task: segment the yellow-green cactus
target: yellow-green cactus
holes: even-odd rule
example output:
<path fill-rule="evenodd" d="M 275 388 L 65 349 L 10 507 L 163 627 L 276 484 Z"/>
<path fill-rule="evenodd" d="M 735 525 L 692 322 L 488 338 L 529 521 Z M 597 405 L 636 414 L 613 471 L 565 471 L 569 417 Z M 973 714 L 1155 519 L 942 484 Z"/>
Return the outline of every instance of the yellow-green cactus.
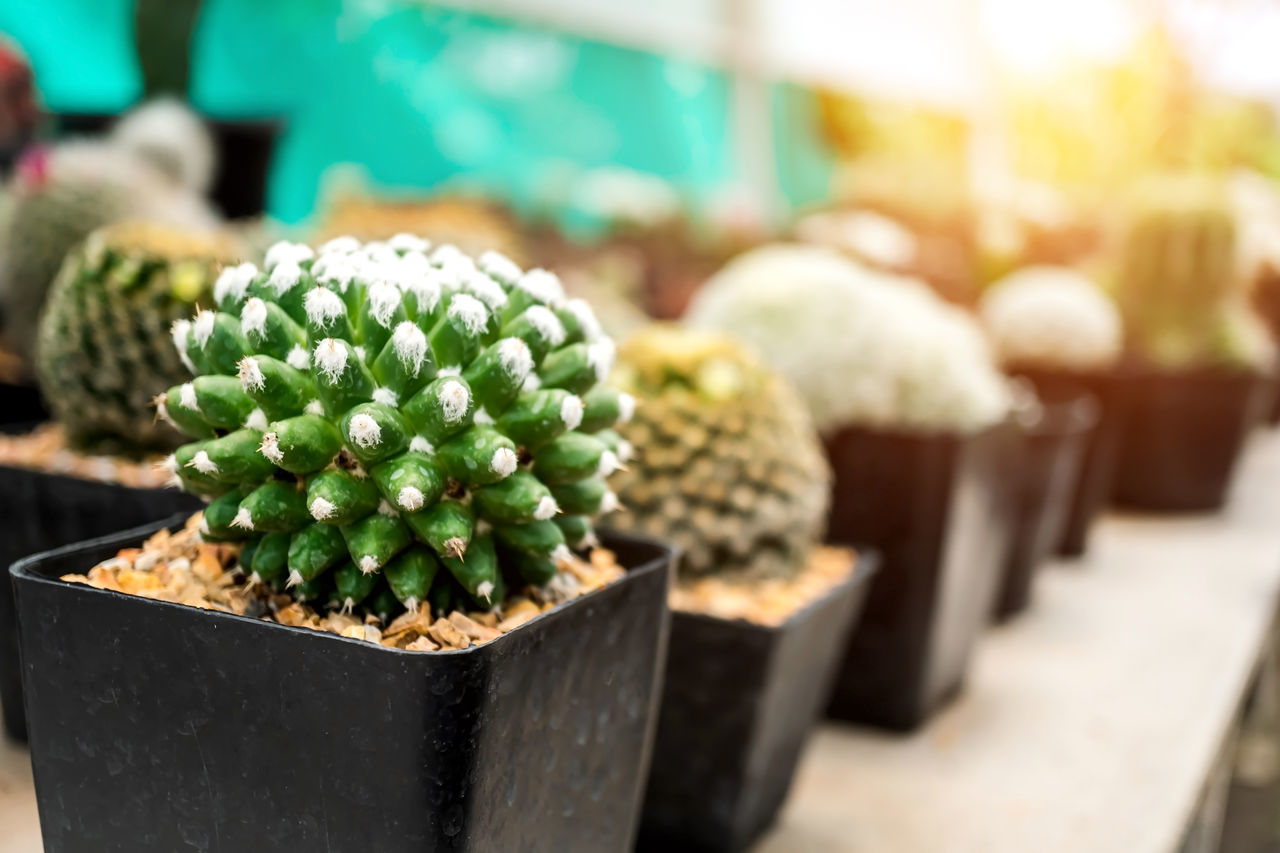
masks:
<path fill-rule="evenodd" d="M 619 430 L 624 440 L 643 448 L 618 476 L 618 493 L 628 512 L 618 515 L 617 525 L 674 541 L 683 548 L 680 574 L 691 577 L 717 572 L 755 578 L 785 575 L 800 569 L 822 533 L 829 501 L 830 473 L 804 404 L 785 381 L 730 338 L 721 335 L 658 325 L 628 340 L 621 350 L 616 380 L 642 403 L 635 419 Z"/>

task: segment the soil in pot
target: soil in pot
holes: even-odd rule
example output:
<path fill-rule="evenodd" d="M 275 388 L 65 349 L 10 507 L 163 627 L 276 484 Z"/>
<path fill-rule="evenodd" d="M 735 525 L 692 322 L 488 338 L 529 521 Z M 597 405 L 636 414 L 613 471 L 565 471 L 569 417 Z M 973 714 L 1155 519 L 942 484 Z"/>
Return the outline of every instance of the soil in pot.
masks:
<path fill-rule="evenodd" d="M 60 581 L 139 543 L 154 530 L 135 530 L 32 558 L 14 568 L 31 726 L 31 755 L 47 851 L 172 851 L 189 845 L 264 852 L 314 849 L 399 851 L 444 850 L 631 850 L 650 750 L 668 626 L 666 599 L 672 549 L 637 537 L 603 537 L 627 572 L 621 579 L 547 610 L 494 639 L 459 650 L 411 651 L 353 638 Z M 66 752 L 69 732 L 83 748 Z"/>
<path fill-rule="evenodd" d="M 1031 382 L 1040 396 L 1052 399 L 1060 399 L 1082 388 L 1092 394 L 1098 405 L 1097 425 L 1087 434 L 1079 475 L 1076 482 L 1056 550 L 1062 556 L 1075 557 L 1083 555 L 1087 550 L 1089 535 L 1094 523 L 1110 502 L 1128 403 L 1123 376 L 1118 372 L 1094 372 L 1090 373 L 1036 368 L 1016 368 L 1014 374 Z"/>
<path fill-rule="evenodd" d="M 793 578 L 748 583 L 715 577 L 680 584 L 672 591 L 672 633 L 653 762 L 645 798 L 639 845 L 640 850 L 738 851 L 746 849 L 772 823 L 788 793 L 804 743 L 827 698 L 840 653 L 860 609 L 877 562 L 872 552 L 854 556 L 843 549 L 817 549 L 805 569 Z"/>
<path fill-rule="evenodd" d="M 912 730 L 962 687 L 970 655 L 988 621 L 1012 534 L 1007 489 L 999 482 L 1012 447 L 1012 426 L 1004 423 L 975 435 L 922 435 L 849 428 L 827 439 L 835 480 L 828 539 L 849 544 L 863 542 L 881 553 L 883 561 L 839 669 L 827 714 L 834 718 L 900 730 Z"/>
<path fill-rule="evenodd" d="M 1060 542 L 1080 473 L 1086 447 L 1098 420 L 1098 406 L 1095 398 L 1081 387 L 1074 391 L 1065 387 L 1060 390 L 1046 390 L 1039 403 L 1017 417 L 1019 448 L 1008 474 L 1008 486 L 1012 491 L 1013 535 L 994 612 L 995 619 L 1006 619 L 1026 609 L 1030 602 L 1034 576 L 1041 563 L 1052 555 Z"/>
<path fill-rule="evenodd" d="M 1121 439 L 1114 489 L 1115 503 L 1130 508 L 1151 511 L 1213 511 L 1226 504 L 1236 466 L 1250 432 L 1264 418 L 1268 376 L 1260 373 L 1223 369 L 1201 369 L 1181 371 L 1133 371 L 1123 380 L 1130 407 Z"/>
<path fill-rule="evenodd" d="M 166 477 L 148 461 L 133 462 L 111 457 L 85 455 L 68 449 L 60 428 L 49 423 L 21 436 L 0 435 L 0 567 L 6 571 L 11 563 L 25 556 L 170 516 L 176 511 L 196 509 L 201 503 L 198 498 L 161 487 Z M 26 729 L 12 588 L 6 578 L 0 584 L 0 705 L 3 709 L 6 735 L 18 741 L 26 738 Z"/>

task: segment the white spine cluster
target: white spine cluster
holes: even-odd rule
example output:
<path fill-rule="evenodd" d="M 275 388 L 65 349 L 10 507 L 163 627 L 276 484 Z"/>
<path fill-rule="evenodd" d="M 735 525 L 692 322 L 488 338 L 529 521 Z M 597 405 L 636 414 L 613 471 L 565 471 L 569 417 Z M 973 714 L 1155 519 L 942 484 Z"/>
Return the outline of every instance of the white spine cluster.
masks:
<path fill-rule="evenodd" d="M 464 293 L 459 293 L 453 297 L 449 305 L 447 315 L 452 322 L 459 326 L 469 335 L 478 335 L 485 327 L 489 316 L 488 311 L 484 304 L 474 297 Z"/>
<path fill-rule="evenodd" d="M 397 496 L 397 502 L 401 509 L 409 512 L 413 512 L 422 508 L 425 503 L 425 496 L 421 490 L 413 486 L 406 486 L 401 488 Z"/>
<path fill-rule="evenodd" d="M 268 311 L 265 301 L 257 297 L 250 297 L 244 304 L 241 310 L 240 318 L 241 328 L 244 333 L 260 341 L 265 336 Z"/>
<path fill-rule="evenodd" d="M 567 430 L 574 430 L 581 424 L 584 416 L 584 403 L 578 395 L 570 395 L 563 400 L 560 411 L 560 417 Z"/>
<path fill-rule="evenodd" d="M 442 418 L 446 424 L 457 424 L 465 416 L 471 400 L 469 389 L 461 383 L 456 381 L 447 381 L 440 388 L 438 394 L 442 409 Z"/>
<path fill-rule="evenodd" d="M 368 301 L 370 316 L 380 325 L 384 328 L 390 328 L 392 318 L 402 301 L 400 290 L 392 284 L 379 281 L 369 287 L 366 297 Z"/>
<path fill-rule="evenodd" d="M 321 329 L 327 329 L 339 318 L 346 314 L 346 307 L 339 295 L 328 288 L 317 286 L 307 293 L 304 299 L 304 308 L 308 321 L 314 326 Z"/>
<path fill-rule="evenodd" d="M 417 377 L 421 370 L 427 353 L 428 343 L 425 335 L 415 323 L 406 320 L 398 324 L 392 335 L 391 341 L 397 357 L 404 369 L 410 376 Z"/>
<path fill-rule="evenodd" d="M 268 285 L 277 297 L 281 297 L 298 284 L 302 275 L 302 269 L 298 264 L 291 261 L 283 261 L 272 269 L 268 279 Z"/>
<path fill-rule="evenodd" d="M 259 271 L 254 264 L 246 262 L 223 270 L 214 285 L 214 299 L 220 305 L 229 298 L 237 303 L 243 300 L 248 287 Z"/>
<path fill-rule="evenodd" d="M 353 443 L 359 447 L 366 449 L 378 446 L 381 442 L 381 427 L 373 417 L 365 413 L 359 413 L 351 418 L 348 425 L 348 436 Z"/>
<path fill-rule="evenodd" d="M 556 501 L 551 496 L 544 496 L 539 502 L 535 510 L 534 515 L 535 519 L 541 521 L 549 520 L 559 513 L 559 507 Z"/>
<path fill-rule="evenodd" d="M 263 456 L 273 463 L 279 465 L 284 461 L 284 455 L 279 446 L 279 441 L 278 434 L 274 432 L 269 432 L 264 435 L 259 449 Z"/>
<path fill-rule="evenodd" d="M 480 300 L 493 312 L 498 312 L 507 304 L 508 300 L 506 293 L 501 286 L 492 278 L 479 270 L 466 274 L 463 280 L 463 285 L 466 291 Z"/>
<path fill-rule="evenodd" d="M 286 357 L 286 363 L 295 369 L 304 371 L 310 368 L 311 359 L 307 350 L 300 345 L 295 344 Z"/>
<path fill-rule="evenodd" d="M 301 243 L 293 243 L 286 241 L 281 241 L 273 245 L 267 250 L 264 261 L 264 268 L 269 271 L 281 263 L 288 262 L 299 264 L 314 257 L 314 253 L 309 246 Z"/>
<path fill-rule="evenodd" d="M 481 254 L 478 260 L 478 265 L 480 269 L 493 278 L 511 285 L 519 280 L 523 273 L 519 266 L 504 254 L 494 250 L 488 250 Z"/>
<path fill-rule="evenodd" d="M 501 477 L 507 477 L 515 471 L 518 465 L 518 458 L 515 453 L 509 448 L 504 447 L 496 449 L 490 462 L 490 470 Z"/>
<path fill-rule="evenodd" d="M 238 363 L 238 376 L 245 391 L 262 390 L 265 386 L 265 379 L 258 360 L 251 356 L 246 356 Z"/>
<path fill-rule="evenodd" d="M 183 364 L 193 375 L 196 370 L 188 354 L 188 349 L 192 332 L 192 325 L 191 321 L 184 319 L 173 321 L 171 328 L 171 335 L 174 346 Z"/>
<path fill-rule="evenodd" d="M 401 252 L 413 252 L 422 253 L 427 251 L 430 247 L 430 241 L 424 238 L 411 234 L 402 232 L 396 234 L 389 239 L 388 244 L 392 249 Z"/>
<path fill-rule="evenodd" d="M 584 300 L 575 298 L 567 301 L 564 307 L 574 318 L 582 331 L 586 341 L 592 342 L 603 335 L 603 329 L 589 304 Z"/>
<path fill-rule="evenodd" d="M 316 521 L 323 521 L 333 517 L 337 508 L 333 503 L 322 497 L 316 497 L 311 503 L 309 507 L 309 512 Z"/>
<path fill-rule="evenodd" d="M 522 339 L 514 337 L 502 339 L 498 344 L 498 357 L 503 370 L 513 379 L 521 382 L 533 370 L 533 358 L 528 346 Z"/>
<path fill-rule="evenodd" d="M 314 352 L 314 361 L 319 370 L 326 378 L 331 383 L 337 382 L 344 372 L 346 368 L 349 356 L 349 351 L 346 343 L 340 339 L 326 338 L 318 343 Z"/>
<path fill-rule="evenodd" d="M 566 331 L 562 323 L 551 310 L 541 305 L 534 305 L 526 309 L 524 316 L 528 319 L 540 336 L 552 348 L 560 346 L 566 338 Z"/>
<path fill-rule="evenodd" d="M 521 290 L 527 293 L 539 302 L 553 306 L 557 306 L 563 302 L 565 298 L 564 288 L 559 278 L 553 273 L 544 269 L 538 268 L 525 273 L 516 280 L 515 286 Z"/>
<path fill-rule="evenodd" d="M 197 308 L 195 318 L 190 327 L 191 337 L 198 347 L 203 348 L 211 337 L 214 330 L 216 318 L 216 312 Z"/>
<path fill-rule="evenodd" d="M 196 412 L 200 411 L 195 387 L 191 382 L 181 384 L 179 391 L 180 396 L 179 401 L 181 406 L 189 411 Z"/>

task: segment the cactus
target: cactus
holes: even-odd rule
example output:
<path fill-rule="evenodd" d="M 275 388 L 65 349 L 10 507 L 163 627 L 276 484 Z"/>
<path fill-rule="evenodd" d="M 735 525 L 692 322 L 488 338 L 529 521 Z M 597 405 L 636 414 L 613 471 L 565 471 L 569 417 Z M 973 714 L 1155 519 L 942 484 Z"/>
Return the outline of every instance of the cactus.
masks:
<path fill-rule="evenodd" d="M 693 326 L 727 332 L 749 344 L 792 382 L 807 405 L 818 429 L 829 433 L 845 426 L 931 432 L 969 432 L 984 429 L 1007 415 L 1008 390 L 979 327 L 966 313 L 943 302 L 919 280 L 874 272 L 826 248 L 778 244 L 758 248 L 739 256 L 709 280 L 691 304 L 686 320 Z"/>
<path fill-rule="evenodd" d="M 983 296 L 979 313 L 1001 362 L 1008 367 L 1031 367 L 1086 371 L 1109 368 L 1119 360 L 1123 346 L 1123 328 L 1117 308 L 1100 287 L 1080 273 L 1064 267 L 1032 266 L 1012 273 L 999 280 Z"/>
<path fill-rule="evenodd" d="M 636 419 L 619 430 L 623 440 L 646 448 L 617 478 L 618 494 L 627 511 L 618 517 L 617 526 L 672 540 L 683 548 L 680 575 L 691 578 L 715 572 L 750 578 L 786 576 L 799 570 L 821 535 L 829 501 L 830 472 L 803 403 L 786 382 L 730 338 L 720 335 L 658 326 L 640 333 L 621 346 L 616 373 L 620 386 L 642 401 Z M 628 444 L 622 444 L 620 457 L 626 461 Z"/>
<path fill-rule="evenodd" d="M 1226 191 L 1216 182 L 1190 177 L 1168 177 L 1150 181 L 1138 188 L 1128 211 L 1118 261 L 1117 280 L 1118 296 L 1128 336 L 1138 355 L 1155 366 L 1176 368 L 1209 365 L 1261 368 L 1271 357 L 1271 351 L 1257 331 L 1258 322 L 1249 309 L 1243 281 L 1237 267 L 1237 223 Z"/>
<path fill-rule="evenodd" d="M 159 393 L 190 378 L 167 332 L 174 321 L 189 315 L 198 302 L 208 302 L 221 267 L 237 259 L 237 245 L 225 235 L 178 231 L 160 226 L 126 223 L 98 230 L 69 255 L 50 292 L 40 324 L 36 368 L 43 394 L 74 445 L 98 449 L 173 449 L 181 437 L 167 425 L 156 422 L 152 401 Z"/>
<path fill-rule="evenodd" d="M 400 607 L 488 609 L 502 601 L 508 584 L 548 584 L 571 549 L 592 543 L 592 518 L 617 506 L 605 479 L 618 465 L 613 425 L 628 413 L 624 396 L 600 383 L 610 368 L 615 350 L 585 303 L 564 299 L 558 279 L 544 270 L 522 271 L 506 257 L 489 252 L 474 262 L 450 245 L 425 255 L 426 241 L 402 235 L 386 243 L 360 244 L 350 237 L 331 240 L 316 255 L 304 245 L 281 243 L 268 250 L 263 273 L 245 265 L 225 271 L 215 289 L 216 308 L 174 325 L 175 345 L 197 377 L 161 396 L 162 414 L 197 440 L 180 448 L 167 463 L 184 489 L 210 498 L 202 530 L 208 538 L 246 542 L 241 561 L 252 580 L 291 589 L 296 598 L 387 616 Z"/>
<path fill-rule="evenodd" d="M 11 182 L 11 200 L 0 226 L 0 296 L 4 301 L 5 336 L 18 354 L 30 363 L 33 358 L 38 317 L 49 288 L 68 252 L 98 227 L 132 218 L 203 229 L 216 225 L 216 217 L 200 197 L 172 183 L 153 166 L 121 148 L 106 143 L 79 141 L 29 153 Z"/>

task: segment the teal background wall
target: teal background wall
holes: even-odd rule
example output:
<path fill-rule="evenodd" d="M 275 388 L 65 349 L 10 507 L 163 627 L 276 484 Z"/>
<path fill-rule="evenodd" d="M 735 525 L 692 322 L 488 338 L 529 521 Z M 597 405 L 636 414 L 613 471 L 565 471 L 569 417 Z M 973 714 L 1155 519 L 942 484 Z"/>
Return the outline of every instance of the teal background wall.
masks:
<path fill-rule="evenodd" d="M 548 179 L 570 168 L 615 164 L 663 176 L 696 206 L 733 182 L 736 170 L 729 112 L 729 79 L 720 71 L 690 62 L 559 35 L 404 0 L 205 0 L 194 41 L 191 99 L 199 109 L 218 117 L 282 116 L 289 122 L 275 159 L 269 195 L 270 213 L 292 223 L 313 211 L 326 167 L 341 162 L 361 163 L 376 185 L 425 187 L 457 182 L 484 190 L 527 212 L 541 205 Z M 53 111 L 119 111 L 135 101 L 142 89 L 132 44 L 132 0 L 10 0 L 0 6 L 0 31 L 14 38 L 30 55 L 46 105 Z M 812 94 L 797 87 L 779 85 L 774 90 L 775 136 L 782 193 L 797 205 L 825 196 L 832 160 L 816 135 Z"/>

